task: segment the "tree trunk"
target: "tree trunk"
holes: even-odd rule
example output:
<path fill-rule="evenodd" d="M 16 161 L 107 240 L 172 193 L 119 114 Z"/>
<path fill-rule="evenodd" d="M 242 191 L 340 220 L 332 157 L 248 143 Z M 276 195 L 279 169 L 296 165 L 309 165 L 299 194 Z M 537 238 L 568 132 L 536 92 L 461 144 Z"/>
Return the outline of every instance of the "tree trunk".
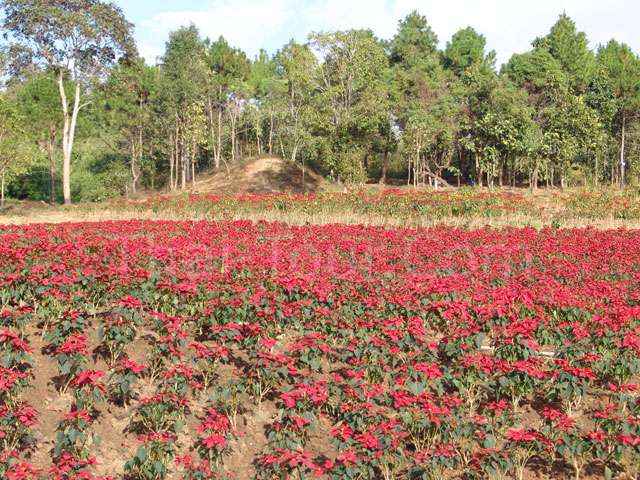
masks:
<path fill-rule="evenodd" d="M 483 181 L 482 174 L 483 174 L 482 170 L 480 166 L 479 155 L 476 151 L 475 156 L 475 162 L 478 181 L 477 187 L 481 189 L 483 185 Z"/>
<path fill-rule="evenodd" d="M 382 165 L 382 176 L 381 174 L 380 184 L 384 185 L 386 182 L 386 178 L 388 159 L 389 152 L 390 146 L 390 141 L 391 129 L 389 128 L 387 135 Z"/>
<path fill-rule="evenodd" d="M 4 208 L 5 198 L 4 192 L 5 190 L 5 167 L 3 167 L 2 170 L 1 175 L 1 179 L 0 184 L 1 182 L 0 189 L 0 208 L 2 209 Z"/>
<path fill-rule="evenodd" d="M 257 155 L 262 155 L 262 151 L 260 133 L 259 129 L 260 125 L 259 119 L 260 121 L 259 115 L 257 115 L 256 120 L 256 137 L 257 151 Z"/>
<path fill-rule="evenodd" d="M 132 188 L 131 186 L 132 193 L 136 193 L 136 186 L 135 184 L 137 179 L 135 173 L 135 165 L 137 156 L 136 153 L 135 138 L 133 134 L 134 133 L 130 133 L 130 166 L 132 177 Z"/>
<path fill-rule="evenodd" d="M 222 157 L 222 112 L 223 108 L 221 104 L 219 104 L 218 109 L 218 115 L 217 128 L 218 132 L 217 145 L 218 143 L 216 156 L 215 160 L 217 168 Z M 222 85 L 219 88 L 219 98 L 221 103 L 222 89 Z"/>
<path fill-rule="evenodd" d="M 70 163 L 72 142 L 70 142 L 71 134 L 71 119 L 69 115 L 69 107 L 63 82 L 63 72 L 60 71 L 57 81 L 61 98 L 61 101 L 63 113 L 63 142 L 62 146 L 63 150 L 63 195 L 65 205 L 71 205 L 70 178 Z M 79 101 L 76 97 L 76 103 Z"/>
<path fill-rule="evenodd" d="M 187 173 L 187 154 L 185 144 L 184 146 L 184 142 L 181 147 L 181 189 L 184 190 L 186 189 Z"/>
<path fill-rule="evenodd" d="M 530 191 L 532 192 L 538 189 L 538 175 L 539 163 L 537 159 L 536 158 L 535 166 L 531 177 L 530 186 Z"/>
<path fill-rule="evenodd" d="M 143 126 L 141 121 L 139 126 L 138 137 L 139 135 L 138 142 L 139 140 L 138 147 L 138 157 L 137 161 L 138 171 L 135 179 L 136 185 L 142 173 L 142 164 L 143 142 Z M 142 103 L 141 106 L 142 109 Z"/>
<path fill-rule="evenodd" d="M 622 120 L 621 145 L 620 152 L 620 190 L 624 189 L 625 169 L 625 144 L 626 122 L 626 116 L 623 111 Z"/>
<path fill-rule="evenodd" d="M 179 176 L 179 167 L 181 155 L 181 149 L 180 134 L 178 118 L 176 117 L 175 142 L 175 161 L 174 165 L 175 169 L 173 177 L 174 177 L 174 183 L 172 187 L 173 191 L 177 190 L 178 186 Z"/>
<path fill-rule="evenodd" d="M 170 147 L 170 154 L 169 158 L 170 168 L 170 190 L 173 191 L 173 187 L 174 181 L 173 177 L 174 171 L 175 148 L 174 145 L 173 133 L 170 133 L 170 137 L 169 141 Z"/>
<path fill-rule="evenodd" d="M 492 160 L 491 167 L 491 172 L 487 172 L 487 182 L 492 190 L 494 188 L 495 170 L 495 162 L 496 161 Z"/>
<path fill-rule="evenodd" d="M 272 105 L 270 108 L 270 119 L 269 140 L 269 155 L 271 156 L 273 153 L 273 147 L 272 143 L 273 135 L 274 113 L 274 110 Z"/>
<path fill-rule="evenodd" d="M 195 153 L 195 146 L 194 144 L 192 149 L 191 166 L 191 171 L 192 189 L 195 193 L 196 188 L 195 173 L 195 157 L 194 159 Z"/>
<path fill-rule="evenodd" d="M 306 172 L 305 165 L 305 153 L 303 150 L 301 162 L 302 166 L 302 184 L 303 192 L 306 192 L 306 181 L 305 176 Z"/>
<path fill-rule="evenodd" d="M 216 141 L 215 126 L 213 114 L 213 106 L 212 102 L 210 98 L 208 98 L 208 104 L 207 102 L 209 120 L 210 132 L 212 141 L 212 145 L 214 153 L 214 163 L 216 171 L 219 167 L 220 157 L 219 147 Z"/>
<path fill-rule="evenodd" d="M 232 162 L 235 162 L 236 150 L 236 127 L 235 104 L 235 100 L 232 100 L 233 104 L 230 112 L 231 128 L 231 158 Z"/>
<path fill-rule="evenodd" d="M 70 185 L 70 156 L 68 139 L 69 135 L 70 121 L 68 109 L 68 105 L 63 83 L 63 75 L 60 71 L 58 78 L 58 84 L 60 93 L 63 112 L 63 141 L 62 145 L 63 153 L 63 196 L 65 204 L 71 204 Z"/>
<path fill-rule="evenodd" d="M 594 187 L 597 188 L 598 188 L 598 170 L 599 164 L 598 166 L 599 161 L 599 157 L 598 153 L 596 153 L 595 158 L 594 178 Z"/>
<path fill-rule="evenodd" d="M 550 187 L 550 183 L 549 168 L 548 164 L 546 165 L 545 166 L 545 177 L 547 191 Z"/>
<path fill-rule="evenodd" d="M 136 162 L 140 153 L 136 151 L 136 140 L 135 136 L 133 132 L 131 132 L 130 137 L 130 144 L 131 156 L 130 163 L 132 178 L 132 188 L 131 186 L 132 193 L 136 193 L 136 186 L 140 175 L 140 171 L 136 171 Z"/>
<path fill-rule="evenodd" d="M 48 151 L 50 171 L 50 200 L 51 204 L 55 204 L 55 169 L 54 154 L 55 140 L 56 128 L 55 123 L 52 122 L 50 125 L 50 132 L 48 146 Z"/>
<path fill-rule="evenodd" d="M 420 174 L 419 168 L 421 160 L 421 144 L 419 141 L 416 146 L 416 153 L 414 165 L 414 186 L 417 187 L 419 183 L 419 172 Z"/>

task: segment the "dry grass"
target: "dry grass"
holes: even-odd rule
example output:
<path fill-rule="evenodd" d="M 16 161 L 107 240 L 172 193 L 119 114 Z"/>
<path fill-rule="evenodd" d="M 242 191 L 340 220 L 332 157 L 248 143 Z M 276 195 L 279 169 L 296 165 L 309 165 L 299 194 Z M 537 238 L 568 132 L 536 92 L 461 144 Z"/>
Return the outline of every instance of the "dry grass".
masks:
<path fill-rule="evenodd" d="M 434 218 L 424 216 L 407 218 L 370 214 L 361 214 L 350 212 L 328 212 L 307 214 L 299 211 L 290 212 L 270 211 L 242 213 L 231 215 L 218 215 L 213 212 L 194 212 L 184 213 L 173 211 L 156 212 L 132 209 L 113 208 L 108 205 L 96 206 L 89 209 L 75 206 L 54 208 L 39 212 L 0 216 L 0 225 L 39 223 L 85 222 L 108 221 L 124 221 L 138 219 L 163 220 L 239 220 L 285 222 L 293 225 L 342 223 L 347 224 L 379 225 L 389 227 L 425 227 L 448 226 L 469 229 L 485 228 L 526 227 L 541 228 L 552 227 L 569 229 L 592 227 L 598 229 L 640 229 L 640 220 L 610 219 L 561 218 L 551 213 L 542 213 L 536 216 L 519 213 L 506 212 L 501 217 L 467 216 L 457 216 Z"/>

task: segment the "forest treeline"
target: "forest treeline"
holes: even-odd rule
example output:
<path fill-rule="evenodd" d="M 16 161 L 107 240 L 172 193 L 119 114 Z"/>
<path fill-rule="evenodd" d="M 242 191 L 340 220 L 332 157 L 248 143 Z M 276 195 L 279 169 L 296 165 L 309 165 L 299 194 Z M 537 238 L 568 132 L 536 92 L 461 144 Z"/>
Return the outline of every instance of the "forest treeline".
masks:
<path fill-rule="evenodd" d="M 640 58 L 626 45 L 612 40 L 592 51 L 586 35 L 563 13 L 547 33 L 533 40 L 529 52 L 514 55 L 497 71 L 494 51 L 487 51 L 485 37 L 470 26 L 455 33 L 442 51 L 426 18 L 415 11 L 400 21 L 392 39 L 377 39 L 369 29 L 311 33 L 304 45 L 291 40 L 273 55 L 263 50 L 253 60 L 222 38 L 204 39 L 194 24 L 171 32 L 157 64 L 149 65 L 138 54 L 132 35 L 133 28 L 117 6 L 96 0 L 43 2 L 36 0 L 2 0 L 4 86 L 0 96 L 0 169 L 3 195 L 57 201 L 104 199 L 145 188 L 188 189 L 201 172 L 227 168 L 243 156 L 272 155 L 313 167 L 327 177 L 350 184 L 397 181 L 413 184 L 520 186 L 608 185 L 620 188 L 640 182 Z"/>

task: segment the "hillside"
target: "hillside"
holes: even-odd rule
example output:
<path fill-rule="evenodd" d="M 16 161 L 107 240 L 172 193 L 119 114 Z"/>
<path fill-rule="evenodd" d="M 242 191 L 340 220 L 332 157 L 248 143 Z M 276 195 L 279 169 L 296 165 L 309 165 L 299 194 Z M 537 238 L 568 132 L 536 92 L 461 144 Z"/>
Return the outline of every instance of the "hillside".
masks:
<path fill-rule="evenodd" d="M 303 170 L 301 166 L 275 157 L 257 157 L 244 159 L 229 165 L 228 171 L 223 164 L 216 172 L 196 175 L 196 184 L 195 193 L 204 194 L 242 194 L 276 192 L 303 193 L 321 191 L 338 191 L 342 189 L 340 185 L 327 179 L 307 168 Z M 51 205 L 42 201 L 16 200 L 7 201 L 4 211 L 0 211 L 0 224 L 21 224 L 35 222 L 60 222 L 74 220 L 100 220 L 100 214 L 87 215 L 86 207 L 100 212 L 100 204 L 74 203 L 71 208 L 58 205 Z M 179 189 L 173 192 L 166 190 L 157 191 L 145 190 L 129 198 L 142 201 L 152 195 L 160 193 L 167 196 L 184 195 L 185 190 Z M 188 183 L 186 192 L 193 193 L 192 184 Z"/>
<path fill-rule="evenodd" d="M 241 194 L 246 193 L 287 192 L 302 193 L 323 190 L 338 190 L 338 186 L 308 168 L 303 170 L 301 166 L 275 157 L 261 157 L 245 159 L 230 165 L 228 171 L 222 164 L 217 172 L 196 176 L 196 192 L 201 193 L 230 193 Z"/>

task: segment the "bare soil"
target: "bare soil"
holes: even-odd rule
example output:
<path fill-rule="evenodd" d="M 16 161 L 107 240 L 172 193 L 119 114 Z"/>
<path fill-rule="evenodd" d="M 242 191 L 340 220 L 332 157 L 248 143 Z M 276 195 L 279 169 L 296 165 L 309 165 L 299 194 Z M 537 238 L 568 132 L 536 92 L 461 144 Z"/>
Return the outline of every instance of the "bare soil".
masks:
<path fill-rule="evenodd" d="M 32 387 L 22 398 L 37 410 L 39 424 L 32 427 L 35 443 L 20 453 L 24 459 L 36 468 L 46 472 L 52 464 L 56 425 L 61 413 L 68 412 L 73 400 L 71 393 L 60 393 L 60 374 L 47 340 L 42 338 L 41 331 L 34 322 L 25 329 L 24 340 L 34 348 L 32 364 L 35 377 L 32 381 Z M 132 421 L 132 407 L 136 405 L 135 399 L 123 406 L 107 395 L 105 401 L 97 404 L 92 414 L 93 433 L 101 438 L 100 445 L 90 447 L 98 463 L 93 473 L 123 479 L 123 467 L 125 462 L 135 457 L 137 448 L 136 440 L 138 435 Z M 241 435 L 232 445 L 232 452 L 225 460 L 225 470 L 233 474 L 236 480 L 251 480 L 255 474 L 255 460 L 260 457 L 266 446 L 268 425 L 276 419 L 277 411 L 274 400 L 267 399 L 258 407 L 249 398 L 240 405 L 236 428 Z M 204 393 L 197 397 L 189 399 L 189 408 L 184 419 L 185 424 L 177 439 L 177 457 L 187 455 L 197 456 L 196 450 L 199 426 L 207 410 L 208 396 Z M 143 320 L 134 342 L 127 347 L 123 355 L 144 366 L 149 363 L 146 354 L 154 341 L 153 322 L 150 317 Z M 100 349 L 97 331 L 101 319 L 99 317 L 87 322 L 87 343 L 90 353 L 86 367 L 93 370 L 102 370 L 107 374 L 101 379 L 107 384 L 109 371 L 104 352 Z M 147 377 L 136 383 L 133 388 L 136 399 L 155 395 L 155 388 Z M 325 444 L 331 428 L 321 426 L 316 433 L 317 439 L 311 439 L 312 443 Z M 170 462 L 167 480 L 176 480 L 182 478 L 181 470 Z M 225 382 L 232 377 L 232 366 L 221 366 L 218 381 Z M 320 448 L 326 455 L 328 449 Z"/>
<path fill-rule="evenodd" d="M 321 190 L 336 190 L 338 186 L 306 167 L 286 161 L 276 157 L 260 157 L 247 159 L 229 165 L 228 171 L 225 165 L 221 165 L 217 172 L 196 177 L 196 185 L 195 192 L 200 193 L 228 193 L 243 194 L 250 193 L 283 192 L 305 193 Z"/>

